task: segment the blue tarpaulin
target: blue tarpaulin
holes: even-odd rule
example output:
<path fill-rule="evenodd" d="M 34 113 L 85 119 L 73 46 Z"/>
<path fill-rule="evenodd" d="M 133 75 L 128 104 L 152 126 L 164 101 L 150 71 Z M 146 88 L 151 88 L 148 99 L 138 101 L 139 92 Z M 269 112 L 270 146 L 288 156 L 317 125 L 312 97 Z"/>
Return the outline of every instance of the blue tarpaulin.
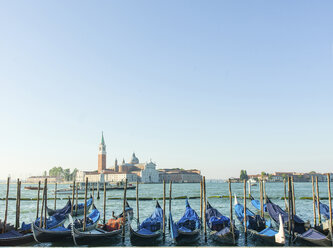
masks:
<path fill-rule="evenodd" d="M 161 229 L 163 221 L 163 211 L 157 201 L 156 207 L 152 215 L 148 218 L 143 221 L 140 226 L 138 232 L 142 229 L 146 229 L 152 232 L 155 232 Z"/>
<path fill-rule="evenodd" d="M 255 199 L 251 196 L 251 203 L 256 209 L 261 210 L 261 206 L 260 201 Z M 264 208 L 264 212 L 267 212 L 267 205 L 265 204 L 263 204 Z"/>

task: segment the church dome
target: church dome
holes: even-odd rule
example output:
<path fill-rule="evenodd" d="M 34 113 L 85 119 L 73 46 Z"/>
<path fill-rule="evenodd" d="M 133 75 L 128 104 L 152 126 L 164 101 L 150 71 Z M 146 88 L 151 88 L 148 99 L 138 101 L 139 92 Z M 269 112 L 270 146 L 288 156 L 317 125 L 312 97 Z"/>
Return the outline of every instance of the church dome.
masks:
<path fill-rule="evenodd" d="M 131 164 L 138 164 L 139 163 L 139 159 L 135 156 L 135 152 L 134 154 L 133 152 L 132 157 L 130 161 Z"/>

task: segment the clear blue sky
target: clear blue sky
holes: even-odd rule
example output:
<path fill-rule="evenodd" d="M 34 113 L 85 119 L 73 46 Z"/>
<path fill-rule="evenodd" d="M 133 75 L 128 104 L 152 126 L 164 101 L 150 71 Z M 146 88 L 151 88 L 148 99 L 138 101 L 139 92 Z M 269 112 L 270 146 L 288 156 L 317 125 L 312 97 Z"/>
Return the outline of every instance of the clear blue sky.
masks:
<path fill-rule="evenodd" d="M 134 150 L 142 162 L 152 159 L 161 168 L 179 167 L 200 169 L 208 178 L 225 178 L 238 175 L 243 168 L 250 174 L 263 171 L 332 171 L 333 159 L 333 1 L 178 1 L 15 1 L 0 1 L 0 154 L 1 176 L 23 177 L 40 174 L 56 165 L 87 170 L 97 169 L 97 151 L 103 129 L 108 152 L 107 167 L 113 166 L 115 158 L 128 160 Z"/>

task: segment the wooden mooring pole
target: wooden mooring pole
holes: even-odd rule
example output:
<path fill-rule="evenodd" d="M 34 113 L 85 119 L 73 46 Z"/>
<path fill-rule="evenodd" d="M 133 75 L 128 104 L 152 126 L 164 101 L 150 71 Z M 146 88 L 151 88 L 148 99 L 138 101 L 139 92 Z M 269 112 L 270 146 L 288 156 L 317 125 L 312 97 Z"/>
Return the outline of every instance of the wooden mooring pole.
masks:
<path fill-rule="evenodd" d="M 106 222 L 106 182 L 104 182 L 103 202 L 103 224 L 107 223 Z"/>
<path fill-rule="evenodd" d="M 100 182 L 97 182 L 97 200 L 101 199 L 100 198 Z"/>
<path fill-rule="evenodd" d="M 166 187 L 165 180 L 163 180 L 163 239 L 165 239 L 165 217 L 166 201 Z"/>
<path fill-rule="evenodd" d="M 38 192 L 37 199 L 36 214 L 36 221 L 38 219 L 39 215 L 39 207 L 40 195 L 41 181 L 39 181 L 38 184 Z"/>
<path fill-rule="evenodd" d="M 333 243 L 332 226 L 332 207 L 331 196 L 331 192 L 330 181 L 331 181 L 330 177 L 330 173 L 327 173 L 328 190 L 329 207 L 329 212 L 330 216 L 329 221 L 329 228 L 330 236 L 332 244 L 333 247 Z"/>
<path fill-rule="evenodd" d="M 244 225 L 245 239 L 247 235 L 247 214 L 246 212 L 247 206 L 246 202 L 247 204 L 246 187 L 246 181 L 244 178 Z"/>
<path fill-rule="evenodd" d="M 77 216 L 78 206 L 78 185 L 76 185 L 76 199 L 75 212 L 75 216 Z"/>
<path fill-rule="evenodd" d="M 7 218 L 8 212 L 8 205 L 9 189 L 10 181 L 10 177 L 8 177 L 7 180 L 7 185 L 6 198 L 5 207 L 5 211 L 4 226 L 2 230 L 2 233 L 5 233 L 6 231 Z"/>
<path fill-rule="evenodd" d="M 231 230 L 233 238 L 233 244 L 235 244 L 235 233 L 234 228 L 233 217 L 233 213 L 232 198 L 231 182 L 230 178 L 228 181 L 229 185 L 229 193 L 230 209 L 230 222 Z"/>
<path fill-rule="evenodd" d="M 288 230 L 289 238 L 291 238 L 291 212 L 292 214 L 291 209 L 291 187 L 290 178 L 288 175 Z"/>
<path fill-rule="evenodd" d="M 316 176 L 316 185 L 317 197 L 317 201 L 318 217 L 318 225 L 320 226 L 322 224 L 321 221 L 321 213 L 319 205 L 320 201 L 320 195 L 318 181 L 318 176 Z"/>
<path fill-rule="evenodd" d="M 125 179 L 124 191 L 123 202 L 123 216 L 122 231 L 122 240 L 124 243 L 125 239 L 125 233 L 126 217 L 126 199 L 127 183 L 127 179 Z"/>
<path fill-rule="evenodd" d="M 260 213 L 261 217 L 264 217 L 263 197 L 263 179 L 261 179 L 259 183 L 260 191 Z"/>
<path fill-rule="evenodd" d="M 201 178 L 200 183 L 200 214 L 201 228 L 202 228 L 203 212 L 203 203 L 202 199 L 203 195 L 203 183 Z"/>
<path fill-rule="evenodd" d="M 207 203 L 206 186 L 205 175 L 203 178 L 203 202 L 204 208 L 203 212 L 204 220 L 204 232 L 205 242 L 207 242 L 207 226 L 206 215 Z"/>
<path fill-rule="evenodd" d="M 314 223 L 314 227 L 318 226 L 317 225 L 316 214 L 316 208 L 315 203 L 316 199 L 315 192 L 314 182 L 314 178 L 312 175 L 312 185 L 313 201 L 313 207 Z"/>
<path fill-rule="evenodd" d="M 57 182 L 55 182 L 54 198 L 54 210 L 56 210 L 56 206 L 57 194 Z"/>
<path fill-rule="evenodd" d="M 136 201 L 137 217 L 137 224 L 138 226 L 140 222 L 139 219 L 139 215 L 140 217 L 139 212 L 139 182 L 137 179 L 136 188 Z"/>
<path fill-rule="evenodd" d="M 45 186 L 44 184 L 45 192 L 45 197 L 44 206 L 45 204 L 44 209 L 44 227 L 46 230 L 47 226 L 47 197 L 48 199 L 47 190 L 47 177 L 45 180 Z"/>
<path fill-rule="evenodd" d="M 45 185 L 46 179 L 45 177 L 44 184 L 42 199 L 41 212 L 40 217 L 40 221 L 39 225 L 40 229 L 42 227 L 44 211 L 45 197 L 45 192 L 46 188 Z"/>
<path fill-rule="evenodd" d="M 171 208 L 172 194 L 172 181 L 170 181 L 169 194 L 169 211 L 171 214 Z M 169 220 L 168 223 L 169 230 L 170 232 L 171 221 L 170 223 L 170 218 L 167 220 Z"/>
<path fill-rule="evenodd" d="M 71 215 L 73 215 L 74 202 L 75 198 L 74 199 L 75 195 L 75 179 L 73 180 L 72 191 L 72 198 L 71 211 Z"/>
<path fill-rule="evenodd" d="M 87 230 L 86 229 L 86 223 L 87 219 L 86 221 L 87 213 L 87 199 L 88 183 L 88 177 L 86 177 L 85 186 L 85 192 L 84 207 L 84 214 L 83 227 L 83 231 Z"/>
<path fill-rule="evenodd" d="M 18 178 L 17 181 L 17 190 L 16 205 L 16 211 L 15 226 L 16 231 L 19 227 L 19 220 L 18 213 L 19 197 L 19 184 L 20 182 Z"/>
<path fill-rule="evenodd" d="M 288 207 L 287 201 L 286 190 L 286 180 L 284 177 L 283 181 L 284 185 L 284 196 L 285 208 L 287 212 L 289 212 Z"/>
<path fill-rule="evenodd" d="M 296 209 L 295 202 L 295 198 L 294 183 L 294 178 L 295 177 L 291 176 L 292 193 L 292 201 L 293 211 L 293 215 L 296 215 Z"/>

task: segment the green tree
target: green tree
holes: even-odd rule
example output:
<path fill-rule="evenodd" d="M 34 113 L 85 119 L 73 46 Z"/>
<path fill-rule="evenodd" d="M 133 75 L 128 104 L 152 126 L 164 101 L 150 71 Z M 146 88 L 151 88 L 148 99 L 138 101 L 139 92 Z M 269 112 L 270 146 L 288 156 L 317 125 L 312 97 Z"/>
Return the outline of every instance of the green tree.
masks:
<path fill-rule="evenodd" d="M 241 170 L 240 175 L 240 180 L 247 180 L 248 178 L 247 171 L 245 170 Z"/>
<path fill-rule="evenodd" d="M 59 166 L 60 167 L 53 167 L 53 168 L 49 170 L 49 176 L 63 178 L 63 168 Z"/>
<path fill-rule="evenodd" d="M 268 174 L 266 172 L 262 171 L 261 174 L 262 177 L 266 176 Z"/>

